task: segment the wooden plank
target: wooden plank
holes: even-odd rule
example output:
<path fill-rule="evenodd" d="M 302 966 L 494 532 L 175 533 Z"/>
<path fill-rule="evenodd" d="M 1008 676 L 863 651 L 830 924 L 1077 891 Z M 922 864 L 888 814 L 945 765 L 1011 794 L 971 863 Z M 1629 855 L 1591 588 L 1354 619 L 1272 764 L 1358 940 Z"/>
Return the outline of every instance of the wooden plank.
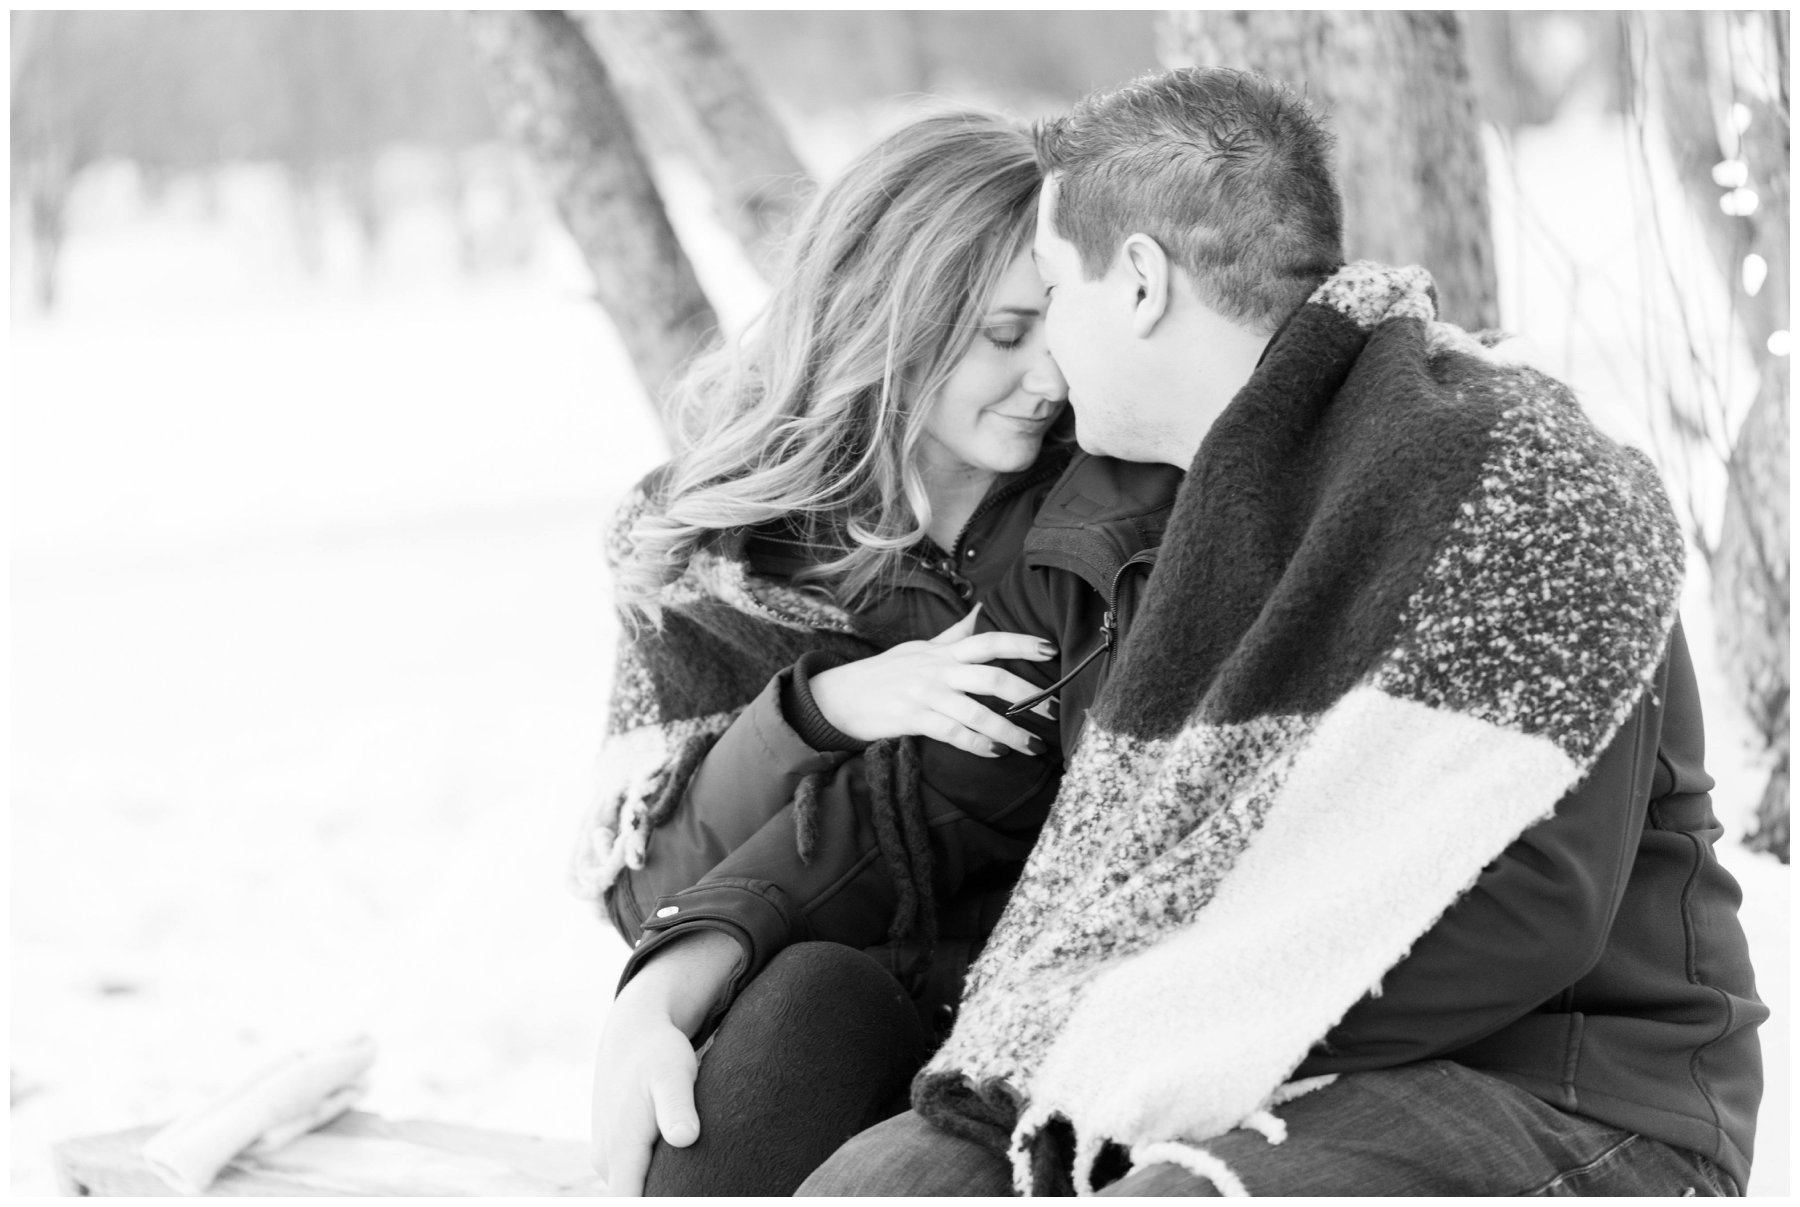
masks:
<path fill-rule="evenodd" d="M 241 1158 L 226 1168 L 206 1193 L 215 1196 L 465 1195 L 571 1195 L 600 1193 L 604 1188 L 589 1165 L 586 1144 L 485 1130 L 428 1120 L 390 1120 L 354 1110 L 325 1127 L 269 1155 Z M 62 1141 L 52 1151 L 60 1189 L 70 1195 L 168 1195 L 174 1192 L 142 1163 L 141 1148 L 158 1128 L 147 1127 Z"/>

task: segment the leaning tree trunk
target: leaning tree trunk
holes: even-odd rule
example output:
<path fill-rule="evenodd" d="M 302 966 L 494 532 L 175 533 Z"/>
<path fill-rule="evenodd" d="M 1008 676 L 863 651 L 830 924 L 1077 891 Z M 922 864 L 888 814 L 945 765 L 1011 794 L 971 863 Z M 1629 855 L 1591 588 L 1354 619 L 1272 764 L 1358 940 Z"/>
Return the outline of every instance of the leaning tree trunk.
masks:
<path fill-rule="evenodd" d="M 544 174 L 563 219 L 593 273 L 598 299 L 611 317 L 667 429 L 664 392 L 681 366 L 717 329 L 716 317 L 671 226 L 644 158 L 605 69 L 575 22 L 563 11 L 504 11 L 469 12 L 463 19 L 481 58 L 503 130 L 530 153 Z"/>
<path fill-rule="evenodd" d="M 781 124 L 744 68 L 724 45 L 706 14 L 684 10 L 589 10 L 580 16 L 595 46 L 617 72 L 632 71 L 643 78 L 646 96 L 666 115 L 711 187 L 718 213 L 766 276 L 773 266 L 780 242 L 813 192 L 814 184 L 792 148 Z"/>
<path fill-rule="evenodd" d="M 1725 501 L 1717 542 L 1701 541 L 1711 573 L 1716 635 L 1722 665 L 1772 753 L 1773 767 L 1748 845 L 1789 858 L 1789 500 L 1788 357 L 1770 350 L 1770 337 L 1789 329 L 1789 109 L 1787 94 L 1787 14 L 1667 12 L 1627 19 L 1642 22 L 1652 61 L 1647 82 L 1677 170 L 1733 298 L 1733 310 L 1758 372 L 1758 392 L 1730 450 Z M 1754 87 L 1748 63 L 1732 64 L 1733 42 L 1765 54 L 1765 88 Z M 1729 187 L 1743 187 L 1757 197 L 1751 212 L 1728 213 L 1721 203 Z M 1743 264 L 1750 255 L 1760 256 L 1767 273 L 1754 293 L 1747 287 Z M 1742 167 L 1715 178 L 1714 169 L 1727 163 Z M 1749 122 L 1740 130 L 1733 120 L 1734 105 Z"/>
<path fill-rule="evenodd" d="M 1160 55 L 1168 66 L 1223 66 L 1258 70 L 1286 81 L 1321 105 L 1337 137 L 1336 173 L 1344 193 L 1348 257 L 1426 266 L 1436 279 L 1443 317 L 1470 328 L 1495 326 L 1499 317 L 1485 164 L 1458 16 L 1450 12 L 1362 11 L 1175 11 L 1163 14 L 1158 33 Z"/>

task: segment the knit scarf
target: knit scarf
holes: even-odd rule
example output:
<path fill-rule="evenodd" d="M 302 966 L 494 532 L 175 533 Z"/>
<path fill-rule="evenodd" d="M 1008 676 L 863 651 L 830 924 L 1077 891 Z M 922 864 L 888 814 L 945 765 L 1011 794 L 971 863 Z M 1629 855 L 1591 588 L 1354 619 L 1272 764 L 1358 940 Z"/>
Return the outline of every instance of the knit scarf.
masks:
<path fill-rule="evenodd" d="M 854 616 L 819 594 L 755 573 L 746 557 L 746 533 L 726 531 L 694 554 L 682 574 L 658 593 L 662 620 L 656 628 L 621 623 L 596 794 L 578 836 L 571 874 L 577 894 L 599 901 L 625 868 L 644 868 L 652 832 L 675 813 L 691 778 L 715 742 L 774 676 L 811 650 L 857 659 L 880 651 L 882 643 L 858 631 Z M 933 922 L 921 884 L 930 884 L 923 815 L 917 792 L 916 745 L 905 739 L 872 743 L 863 759 L 880 846 L 902 889 L 890 937 L 897 939 L 923 928 L 928 944 Z M 616 513 L 607 540 L 608 561 L 617 568 L 636 520 L 658 504 L 659 471 L 641 482 Z M 801 859 L 809 861 L 815 799 L 826 772 L 802 777 L 793 799 L 797 846 Z"/>
<path fill-rule="evenodd" d="M 1087 1192 L 1123 1162 L 1176 1161 L 1242 1191 L 1196 1143 L 1242 1125 L 1282 1134 L 1267 1108 L 1309 1087 L 1287 1081 L 1312 1046 L 1399 961 L 1492 860 L 1582 780 L 1650 682 L 1675 619 L 1684 542 L 1650 462 L 1598 434 L 1566 387 L 1528 367 L 1501 363 L 1475 337 L 1438 322 L 1428 274 L 1357 263 L 1332 276 L 1276 336 L 1258 369 L 1208 433 L 1184 482 L 1138 616 L 1071 760 L 1056 804 L 1001 922 L 971 973 L 955 1032 L 914 1083 L 914 1106 L 938 1125 L 1010 1155 L 1018 1190 Z"/>

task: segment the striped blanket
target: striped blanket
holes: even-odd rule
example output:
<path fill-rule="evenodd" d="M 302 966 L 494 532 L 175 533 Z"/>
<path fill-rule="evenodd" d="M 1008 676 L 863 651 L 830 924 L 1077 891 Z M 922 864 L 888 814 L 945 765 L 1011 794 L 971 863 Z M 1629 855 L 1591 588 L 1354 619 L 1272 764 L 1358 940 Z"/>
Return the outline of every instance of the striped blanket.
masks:
<path fill-rule="evenodd" d="M 660 592 L 661 626 L 634 629 L 622 619 L 604 740 L 599 759 L 600 783 L 576 844 L 571 874 L 577 894 L 598 901 L 625 868 L 643 868 L 652 831 L 672 816 L 695 769 L 719 737 L 774 676 L 808 651 L 825 650 L 849 659 L 879 653 L 880 645 L 855 634 L 852 616 L 818 594 L 753 573 L 745 553 L 746 533 L 734 530 L 696 553 L 679 577 Z M 656 504 L 660 470 L 641 483 L 616 514 L 608 539 L 608 557 L 616 567 L 637 518 Z"/>
<path fill-rule="evenodd" d="M 1181 1145 L 1262 1121 L 1311 1047 L 1396 964 L 1489 863 L 1581 780 L 1647 686 L 1674 621 L 1683 563 L 1683 541 L 1652 465 L 1597 433 L 1565 386 L 1528 367 L 1501 363 L 1478 339 L 1437 321 L 1429 276 L 1362 263 L 1333 276 L 1280 332 L 1252 378 L 1209 432 L 1184 483 L 1137 620 L 1075 752 L 1055 807 L 1001 923 L 971 975 L 955 1032 L 915 1082 L 914 1105 L 936 1124 L 1010 1154 L 1019 1190 L 1091 1190 L 1095 1163 L 1115 1145 L 1146 1161 L 1178 1159 Z"/>

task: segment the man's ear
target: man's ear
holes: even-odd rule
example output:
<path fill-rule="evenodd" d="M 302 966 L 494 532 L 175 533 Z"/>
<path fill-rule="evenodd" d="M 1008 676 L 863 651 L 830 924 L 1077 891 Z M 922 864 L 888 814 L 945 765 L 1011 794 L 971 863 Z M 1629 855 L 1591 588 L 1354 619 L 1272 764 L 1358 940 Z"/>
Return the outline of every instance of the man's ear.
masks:
<path fill-rule="evenodd" d="M 1167 254 L 1153 238 L 1143 233 L 1132 233 L 1122 246 L 1122 256 L 1128 279 L 1136 288 L 1136 299 L 1132 320 L 1132 334 L 1140 339 L 1149 336 L 1167 313 L 1171 299 L 1171 265 Z"/>

